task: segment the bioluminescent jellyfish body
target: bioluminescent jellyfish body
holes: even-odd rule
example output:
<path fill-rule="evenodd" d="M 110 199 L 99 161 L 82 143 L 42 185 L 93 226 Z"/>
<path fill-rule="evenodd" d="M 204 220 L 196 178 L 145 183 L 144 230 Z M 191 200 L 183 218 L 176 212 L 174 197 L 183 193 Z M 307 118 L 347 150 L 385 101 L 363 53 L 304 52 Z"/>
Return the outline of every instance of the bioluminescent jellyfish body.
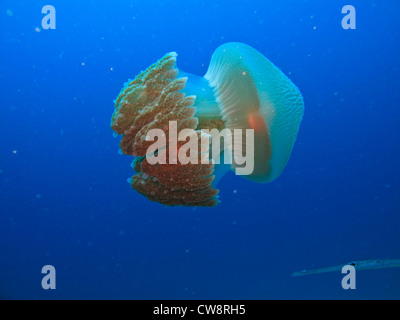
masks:
<path fill-rule="evenodd" d="M 136 157 L 133 164 L 136 174 L 129 180 L 133 188 L 151 200 L 168 205 L 203 206 L 215 206 L 218 202 L 216 184 L 229 169 L 240 167 L 235 159 L 247 148 L 254 156 L 254 167 L 251 173 L 241 176 L 252 181 L 261 183 L 273 181 L 281 174 L 287 163 L 295 142 L 304 111 L 303 99 L 299 90 L 282 72 L 257 50 L 243 43 L 227 43 L 217 48 L 213 55 L 206 75 L 202 77 L 186 73 L 176 68 L 177 53 L 169 53 L 126 84 L 115 101 L 115 109 L 111 123 L 112 129 L 121 136 L 120 146 L 122 153 Z M 168 138 L 171 120 L 175 122 L 177 132 L 187 129 L 195 130 L 198 143 L 198 156 L 199 160 L 197 164 L 170 161 L 172 144 L 166 144 L 164 150 L 157 150 L 167 153 L 167 163 L 150 164 L 147 157 L 149 148 L 153 142 L 146 137 L 151 129 L 161 129 Z M 233 160 L 229 166 L 212 162 L 205 164 L 200 161 L 204 144 L 205 129 L 229 130 L 242 129 L 243 134 L 241 148 L 234 147 L 230 152 Z M 253 146 L 247 145 L 246 134 L 248 128 L 254 131 Z M 179 141 L 175 147 L 178 154 L 185 146 L 185 141 Z M 223 157 L 228 150 L 221 148 L 219 157 Z"/>

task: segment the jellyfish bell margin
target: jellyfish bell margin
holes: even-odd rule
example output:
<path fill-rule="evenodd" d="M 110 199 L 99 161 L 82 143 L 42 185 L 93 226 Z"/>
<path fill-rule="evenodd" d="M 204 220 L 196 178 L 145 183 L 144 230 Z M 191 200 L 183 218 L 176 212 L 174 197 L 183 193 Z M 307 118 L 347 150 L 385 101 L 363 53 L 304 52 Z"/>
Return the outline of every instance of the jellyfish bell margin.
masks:
<path fill-rule="evenodd" d="M 217 184 L 226 172 L 240 166 L 240 156 L 245 152 L 252 152 L 254 156 L 254 167 L 251 174 L 241 176 L 254 182 L 262 183 L 274 181 L 285 168 L 295 142 L 304 111 L 303 99 L 299 90 L 282 72 L 257 50 L 243 43 L 227 43 L 217 48 L 212 56 L 208 70 L 204 77 L 189 74 L 177 69 L 176 65 L 177 53 L 169 53 L 125 84 L 115 102 L 115 109 L 111 121 L 111 127 L 121 137 L 120 146 L 122 153 L 136 157 L 133 166 L 136 173 L 130 180 L 131 186 L 152 201 L 171 206 L 214 206 L 219 203 Z M 179 141 L 175 144 L 167 142 L 160 150 L 152 150 L 152 154 L 164 152 L 167 162 L 150 164 L 148 160 L 148 150 L 154 142 L 146 138 L 151 129 L 160 129 L 169 138 L 171 121 L 176 121 L 177 134 L 188 129 L 194 132 L 191 139 L 197 139 L 197 163 L 183 163 L 172 158 L 180 152 L 185 152 L 186 141 Z M 225 129 L 231 130 L 240 129 L 242 144 L 227 151 L 223 145 L 219 147 L 221 158 L 225 157 L 227 152 L 233 157 L 232 165 L 228 166 L 223 163 L 202 163 L 201 158 L 206 148 L 213 148 L 212 142 L 208 145 L 204 146 L 204 132 L 213 129 L 221 131 Z M 246 141 L 246 129 L 254 131 L 254 146 L 250 146 Z"/>

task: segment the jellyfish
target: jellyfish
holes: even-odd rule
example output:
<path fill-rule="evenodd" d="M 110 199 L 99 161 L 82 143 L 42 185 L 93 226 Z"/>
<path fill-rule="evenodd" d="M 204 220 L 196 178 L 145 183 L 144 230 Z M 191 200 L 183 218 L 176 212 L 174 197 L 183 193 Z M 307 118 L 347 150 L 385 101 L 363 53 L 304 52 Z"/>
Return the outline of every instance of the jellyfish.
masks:
<path fill-rule="evenodd" d="M 273 181 L 281 175 L 290 157 L 304 112 L 304 102 L 299 89 L 271 62 L 257 50 L 243 43 L 232 42 L 221 45 L 212 55 L 208 70 L 203 77 L 184 72 L 176 67 L 177 54 L 173 52 L 169 53 L 125 84 L 115 101 L 115 108 L 111 121 L 111 128 L 121 137 L 120 148 L 123 154 L 135 157 L 132 164 L 135 173 L 129 180 L 131 187 L 152 201 L 171 206 L 216 206 L 219 202 L 217 184 L 229 170 L 233 170 L 239 166 L 235 158 L 239 155 L 236 149 L 230 151 L 233 161 L 229 164 L 218 161 L 201 162 L 200 158 L 204 157 L 204 150 L 212 148 L 213 140 L 204 139 L 207 130 L 243 130 L 242 147 L 253 153 L 254 163 L 252 173 L 240 176 L 257 183 L 265 183 Z M 152 152 L 152 156 L 164 155 L 166 162 L 152 164 L 149 157 L 149 148 L 155 142 L 147 136 L 152 129 L 161 129 L 167 138 L 171 136 L 171 122 L 175 123 L 177 133 L 190 129 L 194 132 L 191 138 L 197 140 L 197 164 L 178 162 L 172 151 L 185 152 L 185 141 L 179 141 L 174 145 L 168 141 L 164 147 Z M 249 129 L 253 132 L 252 148 L 247 145 L 246 135 Z M 222 146 L 219 155 L 221 161 L 228 151 Z"/>

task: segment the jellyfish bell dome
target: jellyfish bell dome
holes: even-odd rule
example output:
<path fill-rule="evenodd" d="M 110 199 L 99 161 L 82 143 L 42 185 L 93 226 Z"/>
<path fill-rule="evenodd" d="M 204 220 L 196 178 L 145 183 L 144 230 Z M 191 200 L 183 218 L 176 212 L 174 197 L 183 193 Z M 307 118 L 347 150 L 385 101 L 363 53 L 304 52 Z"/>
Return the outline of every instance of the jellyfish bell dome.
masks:
<path fill-rule="evenodd" d="M 151 200 L 168 205 L 213 206 L 218 203 L 216 184 L 230 168 L 237 169 L 241 166 L 237 160 L 244 152 L 253 154 L 254 163 L 252 173 L 241 176 L 255 182 L 269 182 L 279 177 L 288 162 L 304 112 L 304 104 L 300 91 L 282 72 L 257 50 L 243 43 L 227 43 L 217 48 L 213 54 L 207 73 L 204 77 L 193 75 L 177 69 L 176 64 L 177 53 L 169 53 L 125 85 L 115 102 L 115 109 L 111 122 L 112 129 L 122 137 L 120 143 L 122 153 L 136 157 L 134 163 L 135 174 L 130 181 L 133 188 Z M 189 129 L 193 130 L 199 146 L 197 152 L 199 159 L 205 149 L 213 147 L 214 139 L 204 148 L 204 132 L 210 130 L 240 131 L 242 135 L 239 147 L 235 144 L 232 150 L 220 147 L 219 157 L 223 158 L 227 153 L 233 160 L 230 166 L 213 162 L 183 163 L 168 161 L 151 165 L 147 157 L 152 142 L 145 138 L 151 129 L 162 129 L 166 136 L 171 137 L 170 121 L 175 121 L 177 133 Z M 175 146 L 169 140 L 164 147 L 157 150 L 157 155 L 164 153 L 170 161 L 172 149 L 179 152 L 185 148 L 184 142 L 179 142 Z M 249 129 L 252 133 L 252 144 L 247 143 Z"/>
<path fill-rule="evenodd" d="M 257 182 L 269 182 L 277 178 L 285 168 L 295 142 L 304 111 L 304 105 L 302 95 L 298 89 L 277 67 L 258 51 L 244 43 L 229 43 L 219 46 L 212 56 L 209 68 L 205 77 L 215 89 L 216 96 L 224 120 L 228 128 L 245 128 L 254 129 L 255 135 L 255 168 L 253 174 L 244 177 Z"/>

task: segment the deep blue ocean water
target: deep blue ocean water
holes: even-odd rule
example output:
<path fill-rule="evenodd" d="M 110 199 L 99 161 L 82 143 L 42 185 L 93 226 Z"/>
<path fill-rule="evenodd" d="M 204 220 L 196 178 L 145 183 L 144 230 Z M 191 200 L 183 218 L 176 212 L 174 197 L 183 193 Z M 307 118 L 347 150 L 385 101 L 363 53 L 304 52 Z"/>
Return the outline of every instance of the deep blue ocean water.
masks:
<path fill-rule="evenodd" d="M 400 258 L 400 107 L 400 40 L 400 1 L 279 0 L 249 1 L 155 1 L 0 0 L 0 297 L 7 299 L 400 299 L 400 268 L 357 272 L 357 290 L 344 290 L 341 286 L 342 273 L 333 273 L 297 278 L 290 276 L 293 271 L 336 265 L 355 260 Z M 167 207 L 150 201 L 133 190 L 126 181 L 132 174 L 131 157 L 118 154 L 118 138 L 114 138 L 110 126 L 113 103 L 124 83 L 168 52 L 178 52 L 178 67 L 187 72 L 204 76 L 213 52 L 219 45 L 231 41 L 243 42 L 256 48 L 275 64 L 300 88 L 305 102 L 305 114 L 289 163 L 280 178 L 269 184 L 255 184 L 229 173 L 219 184 L 221 204 L 212 208 Z M 42 7 L 49 4 L 56 8 L 56 30 L 42 30 Z M 43 265 L 53 265 L 56 269 L 57 289 L 42 290 Z M 343 5 L 356 7 L 356 30 L 344 30 L 341 25 Z"/>

